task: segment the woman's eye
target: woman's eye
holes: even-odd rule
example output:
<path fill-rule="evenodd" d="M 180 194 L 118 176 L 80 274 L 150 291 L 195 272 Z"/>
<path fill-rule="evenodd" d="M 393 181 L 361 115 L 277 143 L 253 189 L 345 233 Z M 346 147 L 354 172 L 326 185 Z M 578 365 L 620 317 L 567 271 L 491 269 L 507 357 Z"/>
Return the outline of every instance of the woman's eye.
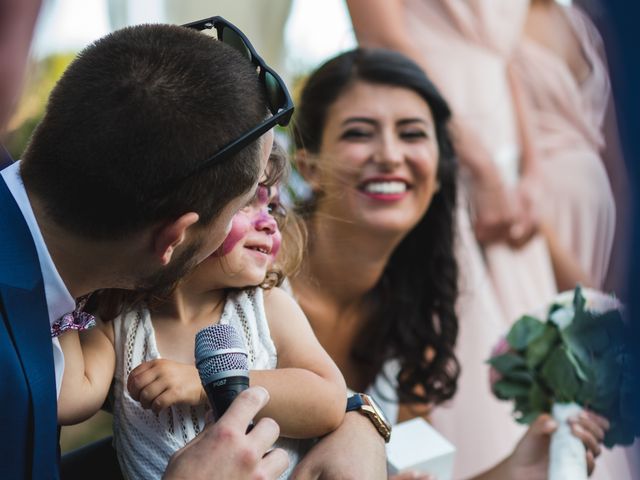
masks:
<path fill-rule="evenodd" d="M 361 129 L 349 129 L 344 131 L 340 138 L 345 139 L 356 139 L 354 140 L 362 139 L 366 139 L 372 136 L 372 133 L 369 131 Z"/>
<path fill-rule="evenodd" d="M 422 130 L 408 130 L 400 133 L 400 137 L 407 140 L 416 140 L 421 139 L 428 138 L 428 135 L 426 131 Z"/>

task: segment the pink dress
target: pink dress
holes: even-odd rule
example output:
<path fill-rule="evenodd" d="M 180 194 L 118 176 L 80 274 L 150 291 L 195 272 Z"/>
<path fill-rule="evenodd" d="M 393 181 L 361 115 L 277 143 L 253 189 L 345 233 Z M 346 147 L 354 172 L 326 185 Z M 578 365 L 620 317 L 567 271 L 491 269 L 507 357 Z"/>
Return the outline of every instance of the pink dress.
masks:
<path fill-rule="evenodd" d="M 511 418 L 511 403 L 496 400 L 489 388 L 487 359 L 493 346 L 519 316 L 525 313 L 538 310 L 550 301 L 557 291 L 547 246 L 543 238 L 537 236 L 522 249 L 515 250 L 501 243 L 483 249 L 476 242 L 470 219 L 469 203 L 462 184 L 457 213 L 458 239 L 456 253 L 460 269 L 460 294 L 458 306 L 460 328 L 456 352 L 462 367 L 458 390 L 453 400 L 435 409 L 431 416 L 433 425 L 457 447 L 454 478 L 467 478 L 491 467 L 511 453 L 525 429 Z M 413 43 L 423 55 L 421 64 L 448 101 L 454 114 L 471 127 L 491 154 L 507 185 L 515 185 L 519 177 L 521 150 L 514 100 L 509 79 L 514 72 L 529 5 L 529 0 L 404 0 L 405 28 Z"/>
<path fill-rule="evenodd" d="M 544 46 L 525 36 L 516 52 L 514 62 L 515 70 L 523 84 L 533 111 L 533 120 L 537 146 L 540 150 L 541 168 L 544 179 L 544 194 L 541 199 L 541 212 L 554 229 L 563 245 L 576 255 L 583 269 L 590 273 L 597 285 L 601 286 L 607 272 L 614 237 L 615 223 L 615 204 L 609 181 L 600 153 L 604 147 L 603 120 L 611 92 L 602 39 L 588 17 L 576 7 L 560 7 L 580 44 L 584 55 L 591 68 L 590 73 L 580 84 L 562 59 Z M 617 447 L 610 451 L 605 450 L 599 459 L 592 480 L 631 479 L 631 474 L 622 448 Z"/>
<path fill-rule="evenodd" d="M 557 293 L 546 242 L 538 236 L 520 250 L 513 250 L 505 244 L 495 244 L 483 250 L 475 241 L 463 188 L 458 210 L 458 234 L 457 256 L 461 274 L 459 310 L 460 333 L 456 350 L 462 369 L 457 393 L 452 401 L 435 409 L 431 418 L 435 427 L 457 447 L 454 478 L 467 478 L 496 464 L 510 453 L 525 430 L 511 418 L 511 403 L 498 401 L 489 390 L 487 360 L 494 345 L 521 314 L 538 309 Z M 454 113 L 473 129 L 491 153 L 507 184 L 514 185 L 518 179 L 521 146 L 519 142 L 514 103 L 510 89 L 508 68 L 513 53 L 519 41 L 528 9 L 528 0 L 406 0 L 406 25 L 412 40 L 424 55 L 423 66 L 448 101 Z"/>
<path fill-rule="evenodd" d="M 605 145 L 603 133 L 603 121 L 610 96 L 610 84 L 603 52 L 602 38 L 586 15 L 574 7 L 560 7 L 582 48 L 583 54 L 591 69 L 589 76 L 579 83 L 562 58 L 544 46 L 525 36 L 515 56 L 515 70 L 524 86 L 532 108 L 536 145 L 540 152 L 541 168 L 544 179 L 544 194 L 540 200 L 541 213 L 554 230 L 565 247 L 576 255 L 584 271 L 590 273 L 597 286 L 602 286 L 607 271 L 615 229 L 615 204 L 609 181 L 600 153 Z"/>

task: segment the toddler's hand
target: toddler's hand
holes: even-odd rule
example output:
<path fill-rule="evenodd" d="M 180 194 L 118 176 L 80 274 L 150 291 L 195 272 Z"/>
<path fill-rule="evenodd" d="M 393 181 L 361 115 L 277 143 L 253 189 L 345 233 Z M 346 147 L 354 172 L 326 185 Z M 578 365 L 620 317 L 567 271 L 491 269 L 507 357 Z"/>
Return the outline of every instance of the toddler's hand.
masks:
<path fill-rule="evenodd" d="M 166 359 L 157 359 L 140 364 L 130 373 L 127 383 L 127 388 L 131 397 L 140 402 L 143 408 L 152 410 L 157 413 L 170 406 L 176 404 L 199 405 L 207 402 L 207 398 L 201 384 L 197 369 L 193 366 Z"/>

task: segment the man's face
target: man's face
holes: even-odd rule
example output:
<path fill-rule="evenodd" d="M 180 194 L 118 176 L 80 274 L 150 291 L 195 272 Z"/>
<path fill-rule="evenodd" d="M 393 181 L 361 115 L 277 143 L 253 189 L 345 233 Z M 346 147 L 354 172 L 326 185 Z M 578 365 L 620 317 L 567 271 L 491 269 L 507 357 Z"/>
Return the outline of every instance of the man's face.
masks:
<path fill-rule="evenodd" d="M 230 230 L 234 215 L 254 197 L 258 184 L 258 180 L 252 188 L 227 204 L 216 218 L 195 238 L 170 260 L 168 265 L 144 279 L 137 285 L 136 289 L 144 290 L 152 294 L 164 296 L 172 290 L 178 280 L 186 275 L 198 264 L 220 247 Z M 258 179 L 263 178 L 265 169 L 273 146 L 273 131 L 270 131 L 262 137 L 262 146 Z"/>
<path fill-rule="evenodd" d="M 16 104 L 22 88 L 23 78 L 33 32 L 42 0 L 0 0 L 0 132 L 3 131 Z"/>

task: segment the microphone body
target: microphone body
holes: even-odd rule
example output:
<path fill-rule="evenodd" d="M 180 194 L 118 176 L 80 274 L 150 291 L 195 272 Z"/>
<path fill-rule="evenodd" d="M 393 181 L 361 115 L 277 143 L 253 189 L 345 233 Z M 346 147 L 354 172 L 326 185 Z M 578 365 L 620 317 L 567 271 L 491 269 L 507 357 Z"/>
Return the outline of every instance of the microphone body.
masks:
<path fill-rule="evenodd" d="M 214 419 L 218 420 L 225 412 L 237 395 L 249 387 L 248 356 L 241 335 L 233 326 L 225 324 L 219 324 L 204 328 L 196 334 L 195 345 L 195 356 L 197 369 L 211 406 Z"/>

